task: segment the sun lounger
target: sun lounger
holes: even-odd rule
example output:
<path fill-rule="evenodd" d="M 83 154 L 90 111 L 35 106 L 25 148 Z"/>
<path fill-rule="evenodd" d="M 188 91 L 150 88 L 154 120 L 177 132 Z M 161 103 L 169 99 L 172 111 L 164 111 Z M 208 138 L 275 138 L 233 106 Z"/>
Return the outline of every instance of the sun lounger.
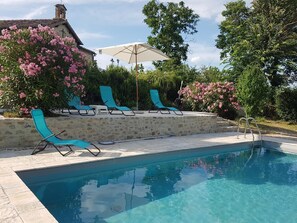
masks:
<path fill-rule="evenodd" d="M 32 155 L 34 155 L 44 150 L 48 145 L 52 145 L 62 156 L 66 156 L 73 152 L 72 146 L 74 146 L 88 150 L 92 155 L 96 156 L 101 152 L 99 148 L 93 144 L 92 143 L 81 140 L 73 139 L 61 139 L 57 136 L 66 131 L 63 131 L 57 134 L 54 134 L 48 127 L 45 120 L 42 110 L 38 109 L 36 109 L 31 111 L 31 113 L 35 126 L 36 129 L 42 137 L 43 138 L 35 147 L 32 153 Z M 69 149 L 68 151 L 64 153 L 60 151 L 59 147 L 68 147 Z M 92 146 L 94 150 L 98 150 L 98 152 L 92 152 L 89 147 Z M 41 146 L 44 142 L 45 146 Z"/>
<path fill-rule="evenodd" d="M 100 86 L 99 88 L 101 97 L 103 102 L 107 107 L 109 112 L 111 115 L 122 114 L 126 116 L 135 116 L 135 115 L 134 111 L 129 108 L 125 106 L 118 106 L 115 101 L 112 94 L 112 90 L 110 86 Z M 119 111 L 120 111 L 120 113 L 116 112 Z"/>
<path fill-rule="evenodd" d="M 150 97 L 153 104 L 157 110 L 156 113 L 160 111 L 161 114 L 170 114 L 171 111 L 175 113 L 177 115 L 183 115 L 182 111 L 174 107 L 170 107 L 164 106 L 160 99 L 159 95 L 158 90 L 154 89 L 151 89 L 150 92 Z M 149 113 L 154 113 L 154 111 L 149 110 Z M 164 112 L 165 111 L 167 112 Z"/>
<path fill-rule="evenodd" d="M 82 105 L 80 98 L 77 96 L 73 96 L 71 100 L 68 103 L 68 112 L 71 114 L 77 114 L 77 113 L 83 116 L 93 116 L 97 113 L 95 113 L 95 109 L 87 105 Z M 77 111 L 78 112 L 74 113 L 70 110 L 74 110 L 73 109 Z M 62 112 L 64 112 L 63 110 Z M 89 113 L 90 112 L 92 113 Z"/>

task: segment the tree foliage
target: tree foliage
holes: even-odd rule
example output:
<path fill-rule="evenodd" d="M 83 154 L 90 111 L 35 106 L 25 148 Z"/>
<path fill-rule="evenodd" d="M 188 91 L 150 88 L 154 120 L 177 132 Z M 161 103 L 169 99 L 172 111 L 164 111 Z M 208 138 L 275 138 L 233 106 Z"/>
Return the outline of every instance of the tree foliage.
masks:
<path fill-rule="evenodd" d="M 148 43 L 157 48 L 168 55 L 172 60 L 172 61 L 168 63 L 172 63 L 171 69 L 176 65 L 181 65 L 181 63 L 187 59 L 187 55 L 189 44 L 185 42 L 184 36 L 191 35 L 197 33 L 197 29 L 196 25 L 199 20 L 199 15 L 194 13 L 194 11 L 185 5 L 183 1 L 176 3 L 171 2 L 165 3 L 160 3 L 155 0 L 151 0 L 143 7 L 143 13 L 146 17 L 144 21 L 151 29 L 151 34 L 148 38 Z M 160 66 L 160 63 L 156 65 Z"/>
<path fill-rule="evenodd" d="M 226 4 L 226 9 L 221 13 L 226 19 L 219 25 L 220 33 L 218 36 L 216 46 L 220 49 L 222 49 L 221 58 L 229 67 L 232 71 L 233 78 L 237 78 L 248 65 L 257 63 L 261 68 L 269 80 L 272 86 L 277 86 L 285 84 L 289 81 L 297 81 L 297 13 L 296 9 L 297 5 L 297 1 L 287 0 L 253 0 L 251 7 L 246 7 L 244 0 L 239 0 Z"/>
<path fill-rule="evenodd" d="M 223 82 L 227 80 L 227 77 L 223 74 L 224 73 L 217 68 L 217 67 L 210 66 L 208 67 L 204 66 L 199 69 L 198 74 L 199 74 L 196 79 L 197 80 L 200 82 L 204 83 L 219 82 Z"/>
<path fill-rule="evenodd" d="M 277 90 L 276 97 L 276 107 L 278 115 L 283 119 L 287 121 L 292 121 L 296 123 L 297 123 L 297 88 L 281 88 Z"/>
<path fill-rule="evenodd" d="M 240 77 L 237 84 L 237 95 L 241 105 L 243 106 L 247 116 L 252 116 L 254 117 L 262 114 L 268 95 L 269 91 L 269 87 L 267 83 L 267 79 L 266 79 L 262 70 L 257 66 L 251 65 L 245 69 L 243 73 Z"/>
<path fill-rule="evenodd" d="M 119 105 L 125 105 L 131 107 L 135 107 L 136 105 L 136 88 L 135 84 L 136 82 L 134 72 L 130 72 L 125 68 L 126 67 L 110 65 L 112 66 L 108 66 L 106 70 L 102 73 L 102 78 L 100 81 L 98 86 L 101 85 L 109 85 L 113 89 L 113 93 L 114 97 Z M 141 88 L 141 84 L 139 82 L 139 88 Z"/>
<path fill-rule="evenodd" d="M 178 91 L 180 87 L 181 78 L 173 71 L 161 71 L 157 69 L 158 70 L 151 71 L 147 71 L 147 72 L 140 75 L 140 80 L 142 80 L 148 84 L 148 90 L 152 88 L 158 89 L 159 91 L 160 96 L 164 102 L 168 104 L 171 100 L 172 103 L 178 96 Z M 148 94 L 149 91 L 143 93 Z"/>

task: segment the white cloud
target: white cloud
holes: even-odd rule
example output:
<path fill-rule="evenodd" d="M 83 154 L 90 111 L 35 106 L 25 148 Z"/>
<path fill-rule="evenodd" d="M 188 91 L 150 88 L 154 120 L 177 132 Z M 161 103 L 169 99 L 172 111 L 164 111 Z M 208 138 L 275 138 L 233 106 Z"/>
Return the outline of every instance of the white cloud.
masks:
<path fill-rule="evenodd" d="M 191 44 L 191 49 L 192 53 L 189 56 L 188 61 L 193 65 L 199 66 L 203 65 L 210 66 L 219 66 L 220 62 L 220 50 L 215 47 L 216 46 L 212 46 L 205 44 Z"/>
<path fill-rule="evenodd" d="M 78 31 L 77 33 L 79 37 L 83 40 L 90 39 L 105 39 L 110 38 L 110 36 L 99 33 L 96 33 L 84 31 Z"/>
<path fill-rule="evenodd" d="M 218 23 L 220 23 L 225 19 L 223 15 L 221 13 L 217 15 L 215 19 L 216 23 L 220 24 Z"/>
<path fill-rule="evenodd" d="M 24 19 L 30 19 L 39 18 L 47 11 L 48 7 L 49 6 L 42 6 L 40 7 L 35 9 L 28 13 L 24 16 Z"/>
<path fill-rule="evenodd" d="M 114 61 L 114 65 L 118 64 L 117 63 L 116 58 L 114 58 L 111 56 L 100 54 L 99 55 L 97 51 L 95 51 L 97 54 L 95 58 L 95 59 L 97 62 L 98 67 L 104 69 L 108 68 L 106 67 L 112 64 L 111 59 L 115 60 Z M 120 61 L 119 60 L 119 64 L 120 66 L 131 67 L 131 64 L 128 65 L 127 63 Z"/>
<path fill-rule="evenodd" d="M 224 4 L 228 1 L 226 0 L 184 0 L 186 6 L 190 7 L 191 8 L 197 13 L 198 13 L 201 18 L 203 18 L 210 19 L 215 18 L 221 13 L 224 8 Z M 180 2 L 180 0 L 170 0 L 173 2 Z M 162 2 L 167 2 L 167 0 L 162 0 Z"/>
<path fill-rule="evenodd" d="M 41 6 L 37 8 L 30 7 L 32 8 L 21 8 L 21 9 L 19 8 L 12 12 L 6 14 L 9 14 L 9 16 L 0 16 L 0 20 L 5 20 L 22 19 L 30 19 L 41 18 L 44 16 L 46 16 L 46 14 L 49 8 L 49 6 Z M 4 13 L 6 11 L 0 8 L 0 12 L 1 14 L 1 9 Z M 24 11 L 26 11 L 25 15 L 24 12 Z M 1 2 L 0 4 L 1 6 Z"/>
<path fill-rule="evenodd" d="M 0 20 L 11 20 L 16 18 L 14 17 L 0 16 Z"/>
<path fill-rule="evenodd" d="M 1 0 L 0 3 L 0 5 L 8 6 L 11 5 L 15 6 L 18 5 L 38 4 L 57 4 L 61 2 L 62 1 L 56 0 Z M 105 2 L 106 4 L 106 0 L 63 0 L 62 3 L 67 5 L 67 4 L 71 5 L 94 4 L 102 2 Z M 143 0 L 113 0 L 113 2 L 123 2 L 127 3 L 142 2 L 140 1 L 146 2 Z"/>
<path fill-rule="evenodd" d="M 0 5 L 8 6 L 11 5 L 15 6 L 20 5 L 37 4 L 44 4 L 51 3 L 55 4 L 58 2 L 54 0 L 2 0 L 1 2 L 0 0 Z"/>
<path fill-rule="evenodd" d="M 85 4 L 98 3 L 102 2 L 106 3 L 109 1 L 107 0 L 63 0 L 64 5 L 65 3 L 70 4 Z M 130 3 L 141 2 L 145 2 L 145 0 L 112 0 L 113 3 Z"/>
<path fill-rule="evenodd" d="M 184 0 L 185 5 L 193 9 L 200 17 L 200 18 L 207 19 L 211 19 L 217 22 L 218 23 L 222 21 L 223 17 L 222 18 L 221 13 L 225 8 L 225 4 L 232 1 L 233 0 Z M 245 0 L 248 6 L 250 4 L 252 0 Z M 170 0 L 173 2 L 180 2 L 180 0 Z M 169 2 L 166 0 L 160 0 L 163 2 Z"/>

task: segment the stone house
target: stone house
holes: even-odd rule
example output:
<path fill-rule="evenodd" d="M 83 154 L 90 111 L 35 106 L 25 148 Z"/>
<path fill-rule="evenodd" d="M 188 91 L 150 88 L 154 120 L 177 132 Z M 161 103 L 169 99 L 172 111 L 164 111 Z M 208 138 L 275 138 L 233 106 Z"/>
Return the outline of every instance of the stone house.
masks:
<path fill-rule="evenodd" d="M 82 46 L 83 44 L 82 42 L 69 23 L 66 18 L 66 11 L 67 11 L 66 7 L 62 4 L 56 4 L 55 7 L 55 18 L 51 19 L 41 19 L 19 20 L 0 20 L 0 31 L 3 29 L 9 28 L 11 26 L 15 25 L 19 28 L 37 27 L 39 25 L 48 26 L 55 29 L 56 32 L 62 37 L 72 37 L 75 39 L 77 46 L 79 49 L 85 56 L 88 62 L 94 62 L 94 57 L 96 53 Z"/>

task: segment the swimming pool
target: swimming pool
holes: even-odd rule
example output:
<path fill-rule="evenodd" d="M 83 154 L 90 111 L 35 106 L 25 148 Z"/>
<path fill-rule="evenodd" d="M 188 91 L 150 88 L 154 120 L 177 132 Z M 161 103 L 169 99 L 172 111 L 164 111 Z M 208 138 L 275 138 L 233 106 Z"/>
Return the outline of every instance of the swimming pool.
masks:
<path fill-rule="evenodd" d="M 256 149 L 251 157 L 251 151 L 247 145 L 222 148 L 191 150 L 185 152 L 175 152 L 118 159 L 61 167 L 19 172 L 18 174 L 32 191 L 59 222 L 173 222 L 296 222 L 297 216 L 297 156 L 282 153 L 267 149 Z"/>

